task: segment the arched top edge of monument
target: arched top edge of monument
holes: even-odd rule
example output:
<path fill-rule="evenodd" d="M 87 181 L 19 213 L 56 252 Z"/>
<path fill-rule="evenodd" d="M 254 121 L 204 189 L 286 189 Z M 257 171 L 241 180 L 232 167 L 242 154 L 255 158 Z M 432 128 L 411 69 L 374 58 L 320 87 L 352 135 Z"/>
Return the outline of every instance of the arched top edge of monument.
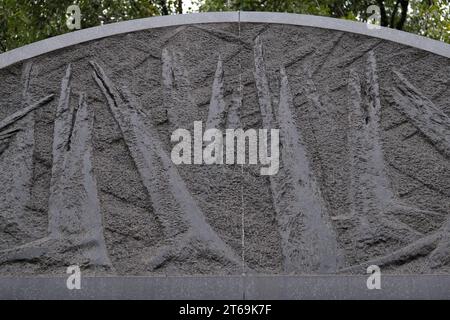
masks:
<path fill-rule="evenodd" d="M 359 34 L 391 41 L 423 50 L 439 55 L 450 58 L 450 44 L 427 38 L 403 31 L 382 27 L 377 29 L 371 28 L 365 23 L 333 18 L 309 15 L 285 13 L 255 12 L 213 12 L 209 13 L 197 13 L 178 15 L 152 17 L 109 24 L 71 32 L 29 44 L 0 54 L 0 69 L 4 68 L 19 62 L 63 48 L 86 42 L 111 36 L 155 28 L 195 24 L 216 23 L 250 23 L 281 24 L 321 28 Z"/>

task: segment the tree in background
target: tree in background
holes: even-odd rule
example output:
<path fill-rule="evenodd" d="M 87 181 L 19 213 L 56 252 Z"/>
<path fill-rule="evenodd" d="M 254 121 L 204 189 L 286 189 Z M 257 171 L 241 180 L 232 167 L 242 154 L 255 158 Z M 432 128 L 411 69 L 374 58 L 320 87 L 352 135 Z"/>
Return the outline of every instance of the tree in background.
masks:
<path fill-rule="evenodd" d="M 370 5 L 378 5 L 380 9 L 380 22 L 381 26 L 394 28 L 411 32 L 450 43 L 450 0 L 393 0 L 287 0 L 283 1 L 275 0 L 199 0 L 200 11 L 262 11 L 285 12 L 320 15 L 366 22 L 368 18 L 372 13 L 368 13 L 367 10 Z"/>
<path fill-rule="evenodd" d="M 178 14 L 183 13 L 183 0 L 0 0 L 0 53 L 42 39 L 65 33 L 70 31 L 65 24 L 67 7 L 72 4 L 79 5 L 82 15 L 81 23 L 82 28 L 86 28 L 121 21 L 160 15 Z M 186 3 L 192 2 L 196 4 L 200 11 L 228 11 L 232 10 L 286 12 L 320 15 L 362 21 L 367 21 L 369 15 L 366 9 L 374 3 L 380 7 L 381 25 L 411 32 L 450 43 L 450 23 L 449 19 L 450 5 L 450 0 L 342 0 L 194 0 L 190 1 L 185 0 Z"/>
<path fill-rule="evenodd" d="M 83 28 L 87 28 L 120 21 L 135 19 L 159 15 L 166 15 L 174 13 L 182 13 L 182 0 L 61 0 L 0 0 L 0 52 L 2 52 L 36 41 L 68 32 L 70 32 L 65 23 L 67 18 L 66 13 L 68 6 L 75 4 L 79 6 L 82 14 L 81 24 Z"/>
<path fill-rule="evenodd" d="M 444 0 L 436 1 L 428 0 L 423 1 L 412 1 L 410 19 L 405 28 L 405 30 L 417 34 L 450 43 L 450 0 Z"/>

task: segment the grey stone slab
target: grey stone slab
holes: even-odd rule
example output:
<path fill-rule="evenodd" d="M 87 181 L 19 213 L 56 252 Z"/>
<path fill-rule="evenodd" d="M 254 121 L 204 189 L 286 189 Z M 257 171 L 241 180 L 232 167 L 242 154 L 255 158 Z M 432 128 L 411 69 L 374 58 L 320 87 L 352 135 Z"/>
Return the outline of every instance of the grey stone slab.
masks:
<path fill-rule="evenodd" d="M 9 51 L 0 55 L 0 68 L 49 52 L 81 43 L 114 35 L 154 28 L 192 24 L 205 23 L 238 22 L 238 13 L 206 13 L 204 14 L 189 14 L 178 16 L 154 17 L 128 21 L 108 25 L 100 26 L 68 33 L 45 40 L 33 43 L 23 47 Z"/>
<path fill-rule="evenodd" d="M 332 300 L 336 299 L 340 300 L 359 299 L 375 300 L 380 299 L 384 300 L 395 299 L 450 299 L 450 277 L 446 275 L 444 276 L 424 276 L 405 275 L 399 276 L 391 275 L 381 276 L 381 289 L 367 289 L 367 277 L 361 276 L 331 276 L 291 276 L 269 277 L 256 277 L 247 279 L 246 296 L 252 299 L 306 300 L 325 299 Z"/>
<path fill-rule="evenodd" d="M 348 20 L 308 15 L 281 13 L 249 12 L 240 12 L 240 19 L 241 23 L 271 23 L 286 24 L 306 26 L 342 31 L 365 35 L 395 42 L 414 47 L 447 57 L 450 57 L 450 45 L 442 42 L 390 28 L 380 27 L 379 29 L 369 28 L 366 23 L 358 22 L 352 22 Z"/>
<path fill-rule="evenodd" d="M 43 54 L 77 44 L 114 35 L 154 28 L 205 23 L 222 23 L 237 22 L 286 24 L 315 27 L 361 34 L 392 41 L 432 52 L 450 58 L 450 45 L 427 38 L 389 28 L 383 28 L 375 30 L 369 29 L 365 23 L 352 22 L 345 20 L 306 15 L 279 13 L 239 12 L 222 12 L 218 13 L 186 14 L 179 16 L 155 17 L 117 23 L 76 31 L 41 41 L 16 49 L 7 52 L 0 55 L 0 68 Z"/>
<path fill-rule="evenodd" d="M 243 283 L 239 277 L 222 278 L 221 277 L 203 277 L 87 277 L 81 279 L 81 289 L 68 290 L 66 284 L 66 278 L 62 277 L 58 278 L 39 277 L 33 278 L 0 278 L 0 299 L 158 299 L 162 300 L 167 299 L 219 299 L 223 298 L 232 299 L 242 299 Z"/>
<path fill-rule="evenodd" d="M 190 286 L 209 292 L 201 286 L 225 287 L 224 296 L 233 293 L 241 280 L 246 289 L 238 290 L 244 297 L 269 294 L 287 298 L 281 287 L 299 283 L 287 292 L 294 297 L 313 297 L 329 287 L 342 285 L 356 296 L 366 297 L 359 281 L 339 275 L 363 275 L 368 265 L 378 265 L 384 275 L 418 275 L 417 282 L 430 296 L 442 293 L 437 285 L 426 291 L 420 274 L 450 274 L 450 168 L 449 154 L 450 102 L 450 59 L 439 51 L 449 46 L 392 30 L 369 31 L 364 24 L 300 15 L 246 13 L 226 13 L 146 19 L 75 32 L 0 55 L 5 67 L 0 68 L 0 232 L 0 275 L 13 277 L 63 274 L 68 265 L 80 265 L 85 276 L 145 276 L 170 297 L 178 284 L 188 290 Z M 211 128 L 280 129 L 280 166 L 276 176 L 261 176 L 262 164 L 229 165 L 175 164 L 170 160 L 172 132 L 179 128 L 192 132 L 197 121 Z M 111 286 L 122 278 L 94 278 L 88 286 L 95 292 L 97 286 Z M 164 280 L 158 276 L 191 276 L 191 280 Z M 257 279 L 256 274 L 292 276 Z M 134 296 L 132 284 L 124 284 L 127 294 Z M 426 45 L 423 49 L 411 40 L 422 39 Z M 399 280 L 405 292 L 413 290 Z M 404 40 L 395 42 L 392 34 Z M 297 291 L 304 284 L 308 291 Z M 253 275 L 241 279 L 241 273 Z"/>
<path fill-rule="evenodd" d="M 66 286 L 66 278 L 62 277 L 8 278 L 0 278 L 0 299 L 105 299 L 109 300 L 120 299 L 159 300 L 169 299 L 194 300 L 312 300 L 322 299 L 331 300 L 354 299 L 374 300 L 405 299 L 450 299 L 450 276 L 429 275 L 415 276 L 411 275 L 397 276 L 389 275 L 381 277 L 381 289 L 368 289 L 366 283 L 368 277 L 360 276 L 331 276 L 259 276 L 237 277 L 216 277 L 212 276 L 198 277 L 87 277 L 81 279 L 81 289 L 68 290 Z"/>

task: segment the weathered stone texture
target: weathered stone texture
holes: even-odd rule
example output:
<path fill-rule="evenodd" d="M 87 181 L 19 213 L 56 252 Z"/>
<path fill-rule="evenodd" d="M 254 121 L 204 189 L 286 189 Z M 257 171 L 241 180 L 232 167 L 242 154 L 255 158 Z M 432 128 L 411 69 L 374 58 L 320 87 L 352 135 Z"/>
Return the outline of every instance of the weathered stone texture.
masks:
<path fill-rule="evenodd" d="M 309 27 L 254 23 L 218 23 L 159 28 L 109 37 L 52 52 L 0 70 L 0 274 L 64 274 L 66 265 L 79 264 L 90 273 L 127 275 L 180 274 L 231 274 L 252 273 L 273 274 L 364 273 L 366 264 L 376 264 L 389 273 L 450 273 L 450 59 L 393 42 L 345 32 Z M 259 165 L 174 165 L 170 159 L 170 135 L 177 127 L 192 130 L 194 120 L 216 128 L 280 128 L 280 172 L 272 177 L 259 175 Z"/>

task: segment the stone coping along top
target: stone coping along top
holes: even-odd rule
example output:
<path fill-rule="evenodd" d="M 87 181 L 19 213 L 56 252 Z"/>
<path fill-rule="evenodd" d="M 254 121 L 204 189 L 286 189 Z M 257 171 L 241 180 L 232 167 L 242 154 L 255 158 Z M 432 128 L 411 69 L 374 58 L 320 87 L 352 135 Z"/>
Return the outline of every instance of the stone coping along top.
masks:
<path fill-rule="evenodd" d="M 212 13 L 199 13 L 168 16 L 161 16 L 127 21 L 99 26 L 68 33 L 40 41 L 0 54 L 0 69 L 24 60 L 32 58 L 49 52 L 81 43 L 114 35 L 138 31 L 152 28 L 205 23 L 222 23 L 231 22 L 284 24 L 323 28 L 348 32 L 370 36 L 395 42 L 417 48 L 450 58 L 450 45 L 445 43 L 409 33 L 389 28 L 369 29 L 365 23 L 332 18 L 300 14 L 253 12 L 216 12 Z"/>

